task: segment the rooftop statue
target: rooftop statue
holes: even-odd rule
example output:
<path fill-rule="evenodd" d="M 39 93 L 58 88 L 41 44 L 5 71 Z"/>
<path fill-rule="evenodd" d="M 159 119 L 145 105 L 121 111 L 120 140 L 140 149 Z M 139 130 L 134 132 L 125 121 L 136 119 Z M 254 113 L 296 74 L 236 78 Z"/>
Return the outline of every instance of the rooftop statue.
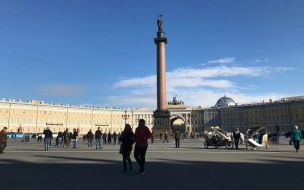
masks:
<path fill-rule="evenodd" d="M 158 27 L 158 31 L 162 31 L 163 29 L 163 21 L 161 17 L 164 15 L 160 14 L 158 17 L 157 22 Z"/>

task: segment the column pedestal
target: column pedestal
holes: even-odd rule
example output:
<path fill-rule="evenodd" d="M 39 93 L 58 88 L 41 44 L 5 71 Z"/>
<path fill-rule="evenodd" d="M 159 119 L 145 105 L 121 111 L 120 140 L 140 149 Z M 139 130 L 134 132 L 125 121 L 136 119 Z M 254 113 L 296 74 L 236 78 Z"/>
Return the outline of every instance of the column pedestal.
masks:
<path fill-rule="evenodd" d="M 154 121 L 154 125 L 152 129 L 152 131 L 156 137 L 159 137 L 159 134 L 163 133 L 163 138 L 166 131 L 167 133 L 170 138 L 172 134 L 172 130 L 170 124 L 170 112 L 167 110 L 157 110 L 153 112 Z"/>

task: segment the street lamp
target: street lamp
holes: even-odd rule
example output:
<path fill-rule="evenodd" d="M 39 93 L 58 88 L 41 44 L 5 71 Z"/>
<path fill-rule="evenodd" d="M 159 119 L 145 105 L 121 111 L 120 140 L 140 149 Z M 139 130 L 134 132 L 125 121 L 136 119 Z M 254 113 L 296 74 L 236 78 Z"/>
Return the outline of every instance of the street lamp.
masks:
<path fill-rule="evenodd" d="M 126 113 L 128 112 L 125 110 L 125 114 L 122 115 L 122 117 L 125 121 L 125 126 L 126 124 L 126 120 L 129 119 L 130 115 Z"/>

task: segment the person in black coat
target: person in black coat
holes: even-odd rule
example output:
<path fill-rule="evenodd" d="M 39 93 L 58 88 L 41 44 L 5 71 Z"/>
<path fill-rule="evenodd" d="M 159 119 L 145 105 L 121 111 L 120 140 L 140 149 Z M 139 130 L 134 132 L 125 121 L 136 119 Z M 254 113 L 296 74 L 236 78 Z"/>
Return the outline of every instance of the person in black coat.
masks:
<path fill-rule="evenodd" d="M 236 128 L 236 129 L 233 133 L 234 142 L 235 142 L 236 149 L 239 149 L 238 146 L 240 138 L 240 132 L 238 128 Z"/>
<path fill-rule="evenodd" d="M 112 136 L 113 136 L 114 141 L 113 144 L 114 146 L 116 143 L 117 139 L 117 135 L 116 131 L 115 131 Z"/>
<path fill-rule="evenodd" d="M 132 145 L 133 145 L 135 141 L 134 136 L 134 134 L 132 130 L 130 125 L 128 124 L 126 124 L 124 130 L 120 136 L 119 139 L 119 141 L 121 141 L 120 153 L 122 154 L 123 158 L 123 169 L 122 173 L 127 172 L 127 160 L 131 171 L 132 169 L 132 163 L 130 157 L 130 156 L 132 149 Z"/>
<path fill-rule="evenodd" d="M 92 141 L 94 137 L 94 135 L 90 129 L 86 136 L 87 138 L 88 144 L 88 148 L 91 148 L 92 146 Z"/>

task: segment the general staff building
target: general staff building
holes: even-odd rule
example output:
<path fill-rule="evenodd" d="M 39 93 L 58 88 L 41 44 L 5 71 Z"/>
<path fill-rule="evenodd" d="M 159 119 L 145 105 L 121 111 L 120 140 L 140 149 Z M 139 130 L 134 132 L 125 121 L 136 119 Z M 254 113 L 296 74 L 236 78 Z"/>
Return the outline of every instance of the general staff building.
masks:
<path fill-rule="evenodd" d="M 153 111 L 156 109 L 146 108 L 131 108 L 125 109 L 110 107 L 82 106 L 77 106 L 69 104 L 60 104 L 56 103 L 48 104 L 43 101 L 33 100 L 25 102 L 13 99 L 0 99 L 0 128 L 6 126 L 10 132 L 16 132 L 21 128 L 23 132 L 30 133 L 37 133 L 42 132 L 48 125 L 53 132 L 57 132 L 62 131 L 67 128 L 70 130 L 77 128 L 81 134 L 85 134 L 90 130 L 95 131 L 99 127 L 106 132 L 119 132 L 123 130 L 125 123 L 129 123 L 133 128 L 137 127 L 139 119 L 145 119 L 148 127 L 152 130 L 153 124 Z M 298 125 L 300 129 L 304 130 L 304 96 L 285 97 L 275 101 L 271 100 L 266 101 L 262 100 L 260 103 L 238 105 L 232 98 L 224 96 L 219 99 L 214 106 L 206 108 L 185 106 L 183 101 L 178 101 L 175 96 L 172 101 L 167 101 L 167 107 L 171 114 L 170 121 L 171 128 L 177 128 L 186 133 L 201 133 L 206 129 L 211 127 L 218 126 L 228 131 L 233 131 L 237 126 L 241 131 L 245 131 L 251 127 L 262 126 L 266 127 L 270 132 L 276 129 L 287 132 L 291 130 L 294 125 Z"/>

